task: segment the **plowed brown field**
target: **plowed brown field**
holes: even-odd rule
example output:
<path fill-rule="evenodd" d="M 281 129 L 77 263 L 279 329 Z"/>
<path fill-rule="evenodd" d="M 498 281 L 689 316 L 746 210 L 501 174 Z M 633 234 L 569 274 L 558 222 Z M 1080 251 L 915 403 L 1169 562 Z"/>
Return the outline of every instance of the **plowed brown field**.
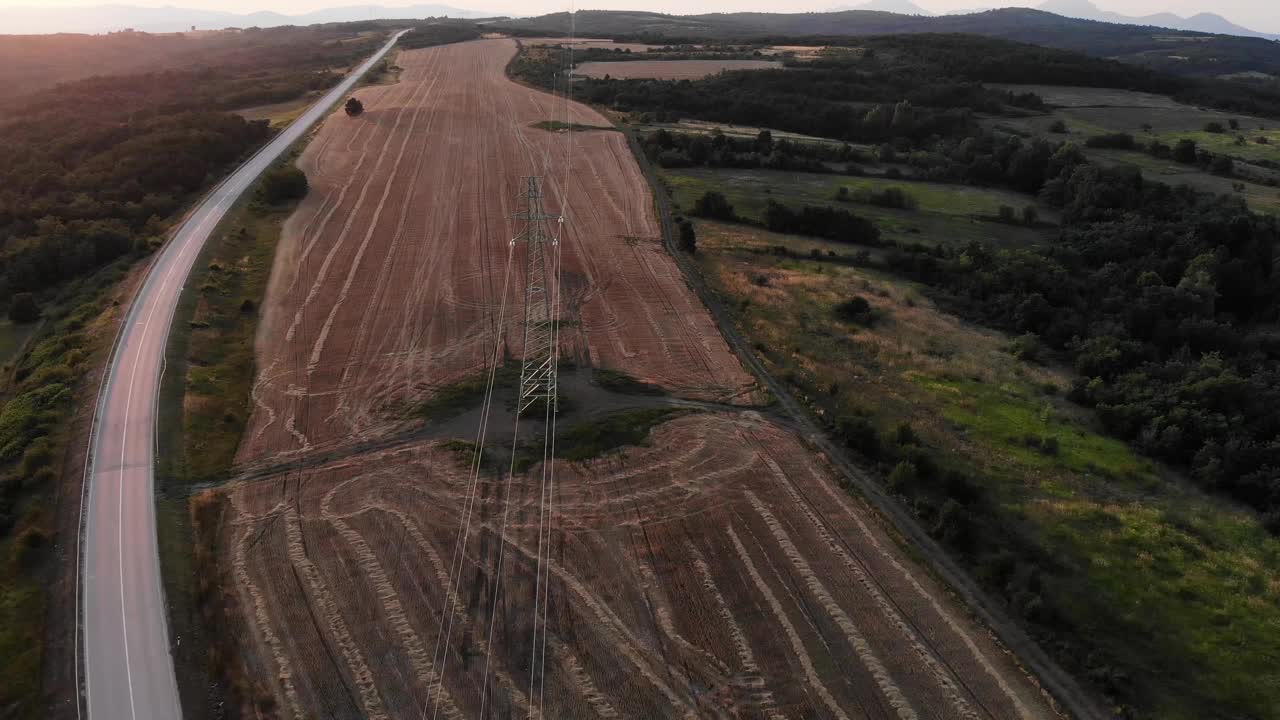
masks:
<path fill-rule="evenodd" d="M 693 412 L 657 426 L 647 443 L 582 463 L 557 462 L 554 522 L 541 566 L 549 578 L 545 673 L 531 672 L 539 525 L 539 467 L 507 479 L 487 471 L 477 478 L 458 595 L 449 594 L 452 560 L 473 485 L 465 457 L 437 440 L 355 451 L 354 443 L 388 436 L 409 424 L 403 409 L 477 370 L 492 347 L 519 175 L 542 172 L 543 152 L 563 154 L 567 136 L 530 128 L 538 121 L 564 118 L 561 102 L 506 80 L 502 70 L 516 48 L 509 40 L 487 40 L 402 53 L 400 84 L 363 90 L 364 117 L 331 116 L 302 158 L 313 192 L 292 221 L 277 259 L 258 347 L 257 408 L 239 455 L 242 466 L 319 457 L 326 459 L 272 477 L 236 483 L 214 493 L 229 509 L 219 537 L 249 672 L 275 699 L 271 714 L 286 717 L 487 717 L 1056 718 L 1037 687 L 990 637 L 893 543 L 868 509 L 838 488 L 826 463 L 780 425 L 746 407 Z M 574 132 L 573 171 L 545 178 L 550 211 L 570 199 L 565 256 L 564 352 L 584 364 L 615 368 L 693 400 L 754 402 L 759 394 L 662 247 L 647 186 L 619 132 Z M 606 125 L 598 114 L 577 105 L 574 123 Z"/>

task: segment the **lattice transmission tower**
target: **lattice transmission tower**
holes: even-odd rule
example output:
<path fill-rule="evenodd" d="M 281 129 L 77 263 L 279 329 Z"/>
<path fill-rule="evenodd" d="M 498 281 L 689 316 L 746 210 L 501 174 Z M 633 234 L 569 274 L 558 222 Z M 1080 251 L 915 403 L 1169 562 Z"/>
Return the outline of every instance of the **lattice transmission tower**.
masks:
<path fill-rule="evenodd" d="M 557 236 L 548 231 L 548 221 L 563 222 L 563 216 L 545 213 L 539 176 L 528 176 L 521 179 L 522 188 L 519 196 L 523 209 L 513 217 L 523 222 L 521 229 L 512 240 L 512 244 L 524 243 L 527 249 L 524 309 L 524 340 L 518 411 L 522 413 L 540 401 L 546 402 L 551 411 L 555 410 L 558 376 L 557 369 L 555 299 L 552 294 L 557 291 L 554 274 L 557 269 L 548 260 L 558 242 Z"/>

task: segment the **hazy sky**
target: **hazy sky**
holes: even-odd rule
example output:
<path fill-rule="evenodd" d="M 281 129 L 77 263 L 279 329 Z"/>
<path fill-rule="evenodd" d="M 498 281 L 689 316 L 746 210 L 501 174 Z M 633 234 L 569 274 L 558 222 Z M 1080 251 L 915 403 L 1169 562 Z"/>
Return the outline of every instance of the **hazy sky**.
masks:
<path fill-rule="evenodd" d="M 1260 31 L 1280 33 L 1280 0 L 1094 0 L 1101 8 L 1129 15 L 1141 15 L 1170 11 L 1185 16 L 1204 11 L 1215 12 L 1235 22 Z M 42 7 L 117 4 L 145 6 L 175 6 L 239 12 L 270 10 L 285 13 L 295 13 L 335 6 L 373 4 L 400 6 L 415 4 L 410 0 L 388 0 L 370 3 L 357 0 L 0 0 L 0 6 L 38 6 Z M 856 5 L 865 0 L 798 0 L 781 5 L 775 0 L 573 0 L 579 9 L 627 9 L 677 13 L 749 11 L 794 12 L 826 10 L 835 6 Z M 421 0 L 460 7 L 500 13 L 525 15 L 567 10 L 570 0 Z M 916 0 L 916 4 L 934 12 L 992 7 L 1038 5 L 1041 0 Z"/>

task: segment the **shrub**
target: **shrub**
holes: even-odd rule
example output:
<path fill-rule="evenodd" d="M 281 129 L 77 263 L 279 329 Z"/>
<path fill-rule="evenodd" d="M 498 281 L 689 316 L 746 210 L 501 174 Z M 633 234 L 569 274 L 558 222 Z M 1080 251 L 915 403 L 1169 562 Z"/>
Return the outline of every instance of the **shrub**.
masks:
<path fill-rule="evenodd" d="M 1220 134 L 1225 132 L 1225 128 L 1221 122 L 1215 121 L 1209 121 L 1204 127 L 1205 132 L 1216 134 Z"/>
<path fill-rule="evenodd" d="M 969 518 L 963 506 L 954 499 L 947 499 L 939 512 L 937 520 L 932 529 L 932 534 L 944 543 L 952 547 L 966 551 L 972 547 L 972 535 Z"/>
<path fill-rule="evenodd" d="M 1197 162 L 1198 156 L 1198 147 L 1196 141 L 1189 139 L 1182 139 L 1177 142 L 1173 150 L 1173 157 L 1175 161 L 1185 164 L 1193 164 Z"/>
<path fill-rule="evenodd" d="M 1001 205 L 998 211 L 998 220 L 1003 223 L 1012 224 L 1016 223 L 1017 214 L 1013 207 L 1006 205 Z"/>
<path fill-rule="evenodd" d="M 292 165 L 271 170 L 264 178 L 259 193 L 261 200 L 271 205 L 275 205 L 302 198 L 307 194 L 309 187 L 305 173 Z"/>
<path fill-rule="evenodd" d="M 695 254 L 697 249 L 696 242 L 696 233 L 693 224 L 687 219 L 681 219 L 678 224 L 679 231 L 678 244 L 681 250 L 690 254 Z"/>
<path fill-rule="evenodd" d="M 897 445 L 902 447 L 919 444 L 919 439 L 909 422 L 903 422 L 898 425 L 893 432 L 893 442 Z"/>
<path fill-rule="evenodd" d="M 843 209 L 826 206 L 805 206 L 797 210 L 770 200 L 764 214 L 764 226 L 772 232 L 799 234 L 825 238 L 842 242 L 875 245 L 880 242 L 880 231 L 873 222 Z"/>
<path fill-rule="evenodd" d="M 28 570 L 35 567 L 41 552 L 48 543 L 49 538 L 43 530 L 35 527 L 29 527 L 22 532 L 13 547 L 13 560 L 16 565 L 24 570 Z"/>
<path fill-rule="evenodd" d="M 16 324 L 26 324 L 34 322 L 39 318 L 41 313 L 32 293 L 26 292 L 13 294 L 8 313 L 10 320 Z"/>
<path fill-rule="evenodd" d="M 891 472 L 888 478 L 888 485 L 893 491 L 905 494 L 916 486 L 919 481 L 919 475 L 916 466 L 910 460 L 903 460 L 896 465 Z"/>
<path fill-rule="evenodd" d="M 855 193 L 855 199 L 861 202 L 881 207 L 900 209 L 915 209 L 918 205 L 915 199 L 901 188 L 895 187 L 888 187 L 878 191 L 863 189 Z"/>
<path fill-rule="evenodd" d="M 1032 205 L 1026 205 L 1022 211 L 1022 220 L 1024 225 L 1031 226 L 1036 225 L 1039 220 L 1038 209 Z"/>
<path fill-rule="evenodd" d="M 1130 150 L 1136 147 L 1135 139 L 1130 135 L 1126 133 L 1112 133 L 1091 137 L 1086 142 L 1086 146 L 1091 148 L 1106 149 L 1113 149 Z"/>
<path fill-rule="evenodd" d="M 361 115 L 364 111 L 363 103 L 357 98 L 351 96 L 347 101 L 344 107 L 346 114 L 351 117 L 355 117 Z"/>
<path fill-rule="evenodd" d="M 859 295 L 853 297 L 835 306 L 835 315 L 843 321 L 865 326 L 869 326 L 875 324 L 876 316 L 874 310 L 868 301 Z"/>
<path fill-rule="evenodd" d="M 1057 119 L 1049 126 L 1049 130 L 1051 133 L 1062 134 L 1068 134 L 1068 129 L 1065 123 L 1062 119 Z"/>
<path fill-rule="evenodd" d="M 731 221 L 737 218 L 733 207 L 722 193 L 712 191 L 708 191 L 696 201 L 692 211 L 692 215 L 708 218 Z"/>
<path fill-rule="evenodd" d="M 836 421 L 836 432 L 838 437 L 845 446 L 870 459 L 876 459 L 880 457 L 882 450 L 880 440 L 875 428 L 869 419 L 862 415 L 841 415 Z"/>

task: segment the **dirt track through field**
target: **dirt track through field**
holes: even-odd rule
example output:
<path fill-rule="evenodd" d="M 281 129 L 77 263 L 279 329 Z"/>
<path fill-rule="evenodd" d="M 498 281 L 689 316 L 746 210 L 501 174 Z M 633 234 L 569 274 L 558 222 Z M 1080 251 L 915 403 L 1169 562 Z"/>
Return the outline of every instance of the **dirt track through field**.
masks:
<path fill-rule="evenodd" d="M 868 510 L 837 487 L 828 465 L 789 432 L 751 410 L 686 413 L 655 428 L 647 444 L 581 463 L 558 462 L 549 553 L 539 553 L 540 467 L 509 478 L 468 472 L 467 457 L 436 441 L 343 455 L 335 450 L 404 429 L 409 408 L 480 369 L 493 348 L 519 175 L 544 174 L 550 212 L 570 198 L 564 248 L 563 353 L 581 364 L 614 368 L 688 398 L 750 405 L 761 396 L 663 249 L 648 187 L 619 132 L 575 132 L 572 171 L 561 166 L 566 136 L 530 127 L 539 121 L 563 119 L 563 102 L 507 81 L 502 70 L 516 48 L 509 40 L 488 40 L 401 53 L 399 84 L 362 90 L 364 117 L 331 116 L 302 158 L 313 191 L 289 223 L 272 278 L 259 344 L 254 416 L 238 457 L 243 466 L 324 453 L 337 459 L 219 491 L 231 508 L 220 542 L 234 589 L 251 678 L 260 678 L 281 717 L 475 717 L 1056 718 L 1037 688 L 980 627 L 900 551 Z M 531 668 L 536 573 L 540 567 L 549 579 L 545 673 Z M 449 594 L 457 537 L 475 490 L 457 595 Z M 574 105 L 573 122 L 605 126 L 604 117 Z M 510 303 L 520 296 L 522 253 L 516 252 Z M 507 307 L 507 331 L 519 317 Z"/>

